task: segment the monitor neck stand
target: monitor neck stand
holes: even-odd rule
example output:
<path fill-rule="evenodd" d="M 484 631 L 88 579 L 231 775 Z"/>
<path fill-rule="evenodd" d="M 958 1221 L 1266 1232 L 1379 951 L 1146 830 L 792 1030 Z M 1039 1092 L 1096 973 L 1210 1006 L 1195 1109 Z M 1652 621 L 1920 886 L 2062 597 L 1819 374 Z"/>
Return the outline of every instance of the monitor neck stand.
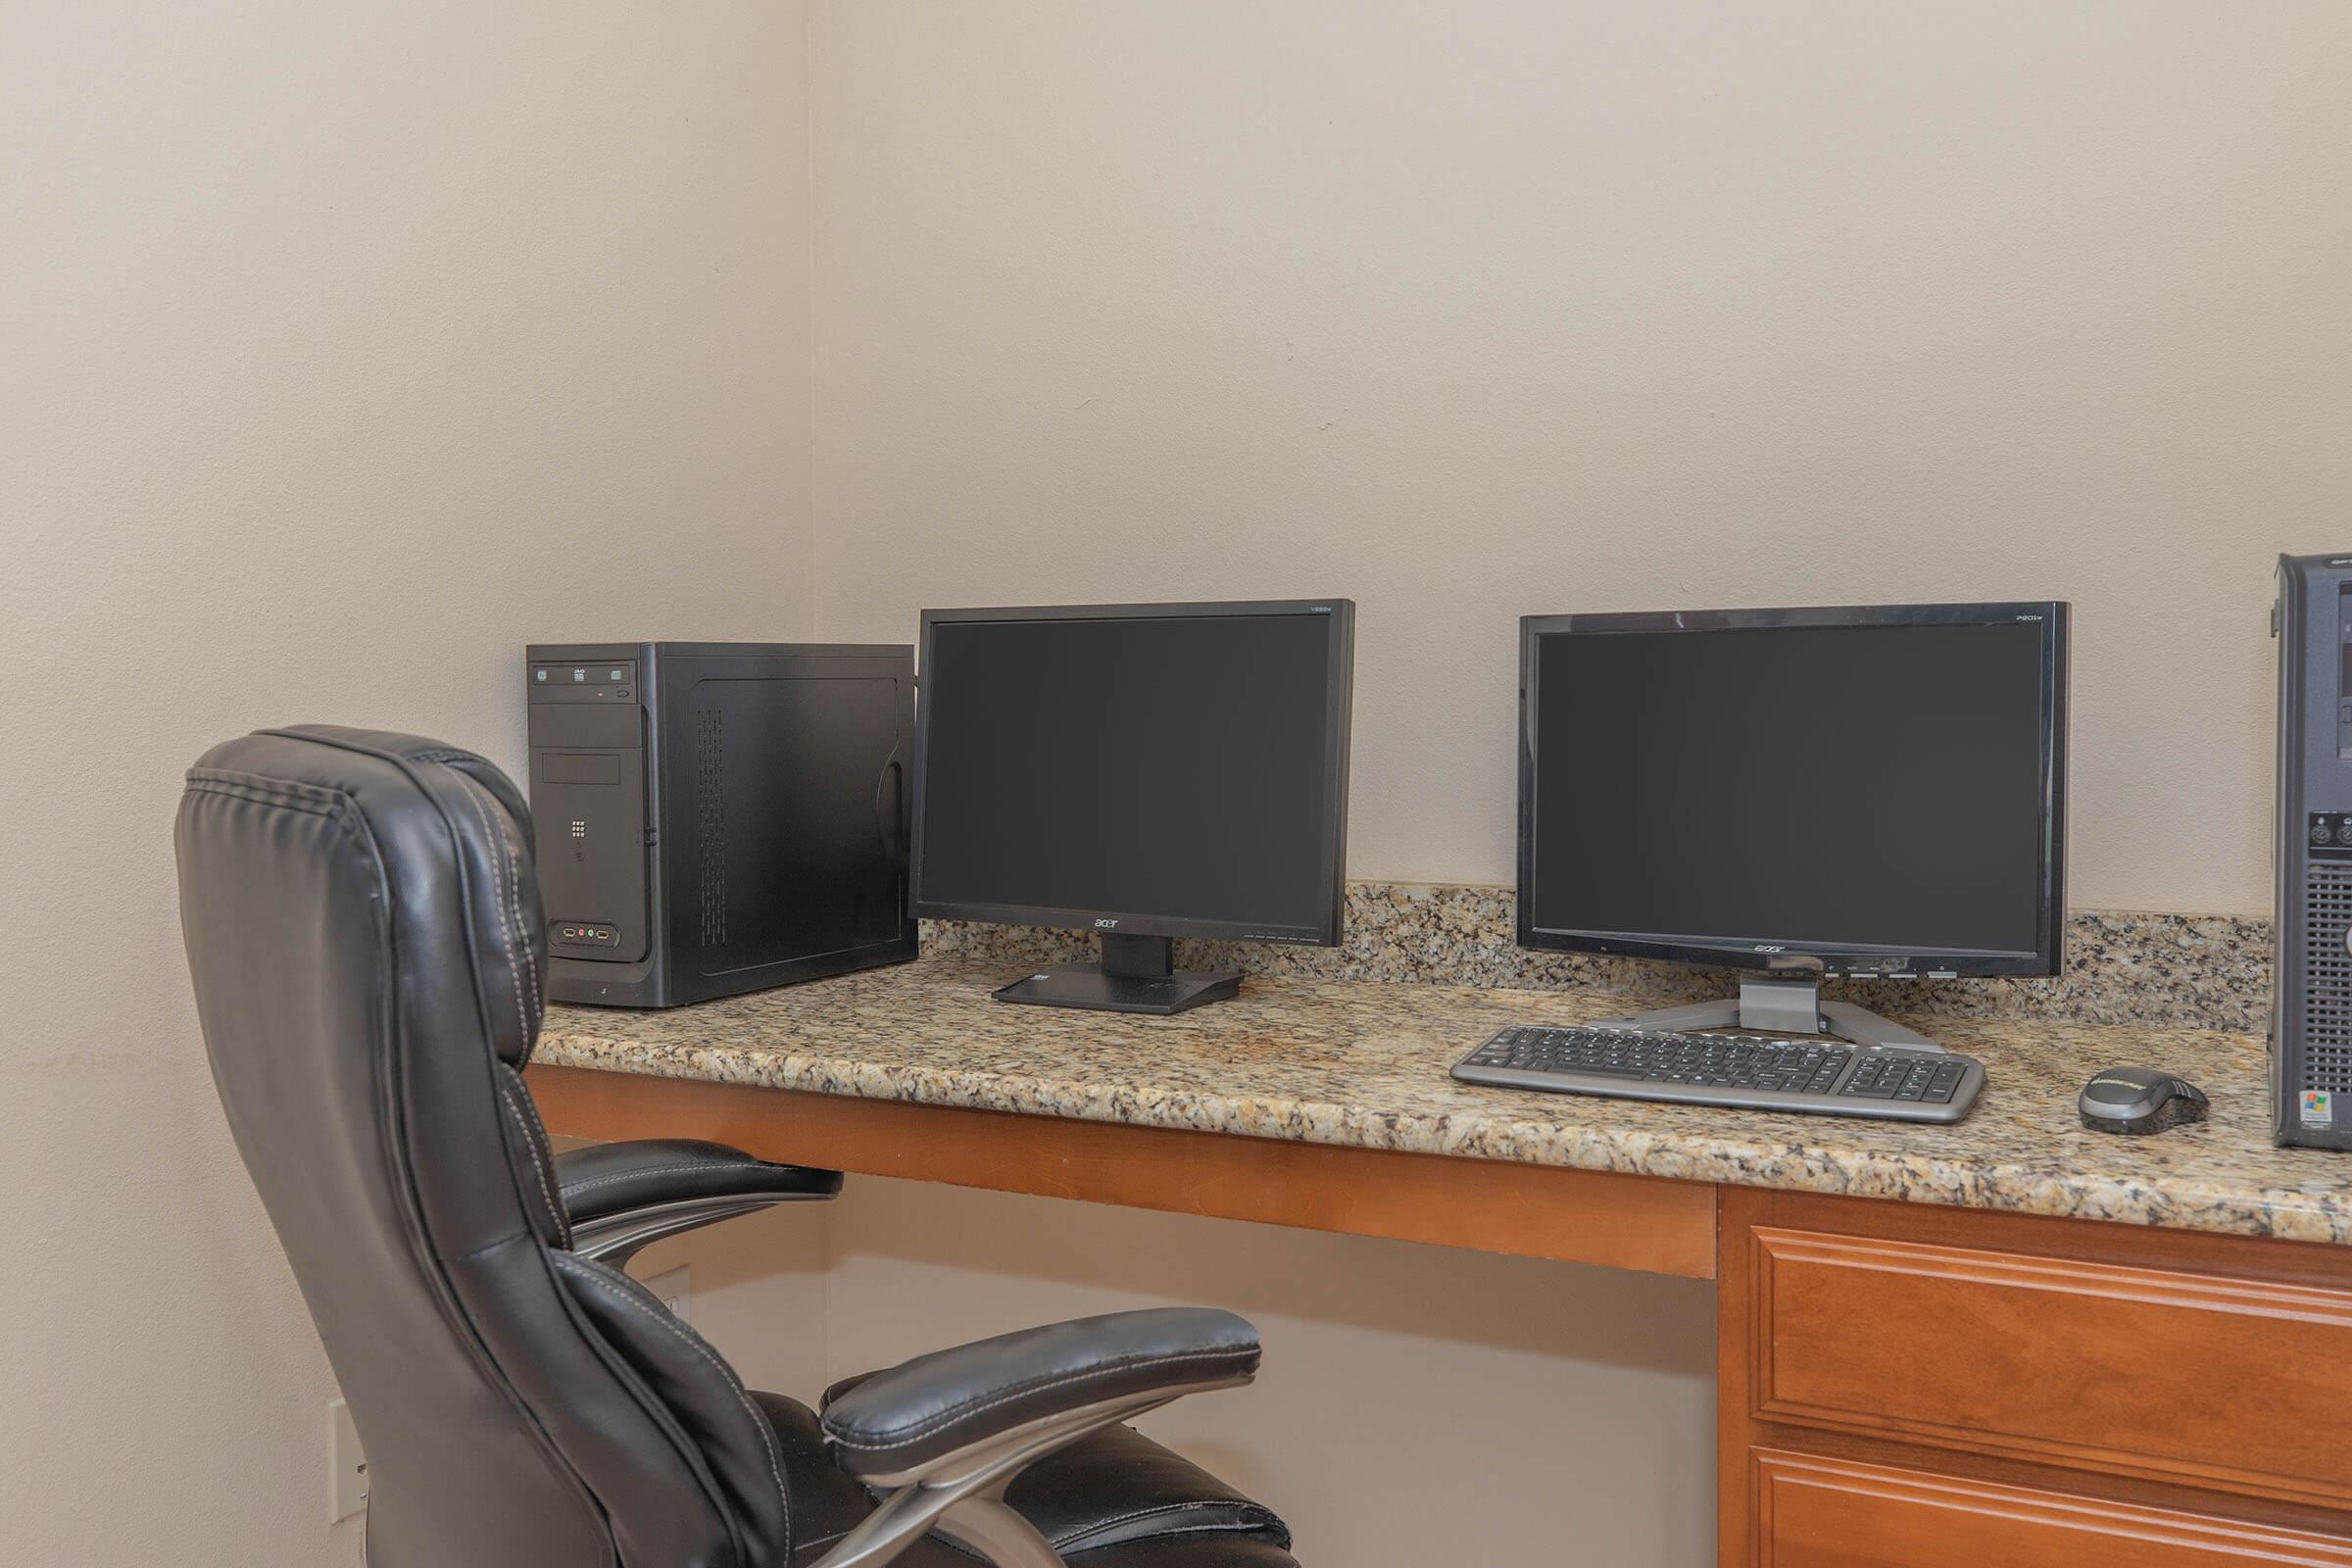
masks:
<path fill-rule="evenodd" d="M 1171 938 L 1103 932 L 1100 963 L 1057 966 L 1032 974 L 993 993 L 998 1001 L 1142 1013 L 1168 1014 L 1237 996 L 1242 978 L 1241 971 L 1174 970 Z"/>
<path fill-rule="evenodd" d="M 1945 1049 L 1914 1031 L 1851 1003 L 1822 1002 L 1817 978 L 1742 977 L 1739 998 L 1661 1008 L 1604 1021 L 1602 1026 L 1656 1031 L 1698 1031 L 1735 1028 L 1746 1031 L 1830 1037 L 1849 1044 L 1897 1048 L 1918 1052 L 1941 1052 Z"/>

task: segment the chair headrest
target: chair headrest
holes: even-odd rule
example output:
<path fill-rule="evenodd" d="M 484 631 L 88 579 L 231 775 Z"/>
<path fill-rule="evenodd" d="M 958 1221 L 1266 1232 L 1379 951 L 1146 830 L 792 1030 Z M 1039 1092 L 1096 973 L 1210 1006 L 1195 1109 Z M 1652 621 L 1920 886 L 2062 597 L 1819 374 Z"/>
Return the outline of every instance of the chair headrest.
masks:
<path fill-rule="evenodd" d="M 532 860 L 533 834 L 527 803 L 502 770 L 472 752 L 414 735 L 331 725 L 301 725 L 256 732 L 210 749 L 190 769 L 189 780 L 323 791 L 347 800 L 378 846 L 404 907 L 429 909 L 453 891 L 432 884 L 453 879 L 483 1027 L 498 1057 L 517 1069 L 528 1060 L 545 1007 L 546 932 Z"/>

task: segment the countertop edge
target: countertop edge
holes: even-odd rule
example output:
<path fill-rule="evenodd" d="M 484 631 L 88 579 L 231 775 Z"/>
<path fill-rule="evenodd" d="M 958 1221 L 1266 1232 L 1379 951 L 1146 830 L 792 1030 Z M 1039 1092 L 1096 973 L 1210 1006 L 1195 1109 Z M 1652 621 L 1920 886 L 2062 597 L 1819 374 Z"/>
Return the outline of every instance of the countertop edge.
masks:
<path fill-rule="evenodd" d="M 541 1038 L 535 1064 L 852 1098 L 1395 1152 L 1465 1158 L 1769 1190 L 1945 1205 L 1978 1210 L 2331 1245 L 2352 1244 L 2352 1215 L 2333 1213 L 2313 1194 L 2290 1189 L 2247 1190 L 2180 1179 L 2165 1189 L 2036 1166 L 1904 1157 L 1788 1147 L 1757 1140 L 1698 1139 L 1570 1124 L 1516 1122 L 1490 1115 L 1486 1126 L 1466 1135 L 1448 1116 L 1362 1110 L 1331 1103 L 1212 1096 L 968 1070 L 885 1066 L 849 1059 L 715 1046 L 648 1045 L 608 1037 L 574 1037 L 558 1031 Z M 616 1049 L 633 1052 L 627 1063 L 611 1059 Z"/>

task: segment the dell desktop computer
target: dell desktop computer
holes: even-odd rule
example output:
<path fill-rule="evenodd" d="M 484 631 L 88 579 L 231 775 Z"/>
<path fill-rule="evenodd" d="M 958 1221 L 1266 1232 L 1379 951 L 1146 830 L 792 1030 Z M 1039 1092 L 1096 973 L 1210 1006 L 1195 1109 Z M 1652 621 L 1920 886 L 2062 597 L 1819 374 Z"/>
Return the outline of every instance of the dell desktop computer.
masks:
<path fill-rule="evenodd" d="M 1820 1000 L 1820 982 L 1844 975 L 1923 984 L 1971 976 L 2049 976 L 2062 969 L 2068 606 L 2043 603 L 1541 616 L 1522 621 L 1517 921 L 1522 946 L 1745 971 L 1737 997 L 1564 1029 L 1505 1028 L 1453 1069 L 1463 1081 L 1693 1103 L 1932 1121 L 1959 1120 L 1984 1084 L 1982 1066 L 1858 1005 Z"/>
<path fill-rule="evenodd" d="M 2278 1145 L 2352 1150 L 2352 555 L 2280 558 L 2273 629 L 2278 640 L 2279 688 L 2275 861 L 2276 878 L 2274 994 L 2268 1056 L 2275 1138 Z"/>
<path fill-rule="evenodd" d="M 524 662 L 530 796 L 548 938 L 550 998 L 566 1002 L 662 1008 L 911 958 L 917 954 L 915 924 L 906 909 L 905 776 L 911 754 L 914 711 L 912 650 L 905 646 L 615 643 L 530 646 Z"/>
<path fill-rule="evenodd" d="M 1175 970 L 1171 939 L 1182 936 L 1285 944 L 1336 946 L 1341 926 L 1354 606 L 1337 601 L 925 611 L 920 635 L 922 692 L 915 748 L 912 906 L 917 916 L 1096 931 L 1101 962 L 1057 967 L 1014 981 L 995 994 L 1004 1002 L 1165 1014 L 1237 995 L 1239 972 Z"/>

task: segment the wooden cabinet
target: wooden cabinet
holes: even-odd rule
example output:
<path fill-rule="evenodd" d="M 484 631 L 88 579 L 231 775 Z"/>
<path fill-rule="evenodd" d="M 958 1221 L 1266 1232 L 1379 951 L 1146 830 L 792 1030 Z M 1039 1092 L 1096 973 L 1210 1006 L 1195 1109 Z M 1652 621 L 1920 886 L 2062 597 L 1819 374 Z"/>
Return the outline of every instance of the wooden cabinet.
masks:
<path fill-rule="evenodd" d="M 1864 1463 L 1760 1450 L 1751 1456 L 1760 1568 L 2213 1568 L 2249 1564 L 2348 1568 L 2352 1563 L 2352 1542 L 2264 1525 Z"/>
<path fill-rule="evenodd" d="M 1768 1421 L 1904 1438 L 1932 1446 L 2017 1455 L 2042 1463 L 2337 1504 L 2352 1503 L 2352 1443 L 2313 1442 L 2314 1435 L 2352 1427 L 2352 1291 L 1770 1227 L 1750 1230 L 1753 1410 Z"/>
<path fill-rule="evenodd" d="M 1725 1190 L 1719 1257 L 1722 1568 L 2038 1568 L 2038 1564 L 2171 1568 L 2238 1561 L 2352 1566 L 2352 1255 L 2338 1249 L 1859 1200 Z"/>

